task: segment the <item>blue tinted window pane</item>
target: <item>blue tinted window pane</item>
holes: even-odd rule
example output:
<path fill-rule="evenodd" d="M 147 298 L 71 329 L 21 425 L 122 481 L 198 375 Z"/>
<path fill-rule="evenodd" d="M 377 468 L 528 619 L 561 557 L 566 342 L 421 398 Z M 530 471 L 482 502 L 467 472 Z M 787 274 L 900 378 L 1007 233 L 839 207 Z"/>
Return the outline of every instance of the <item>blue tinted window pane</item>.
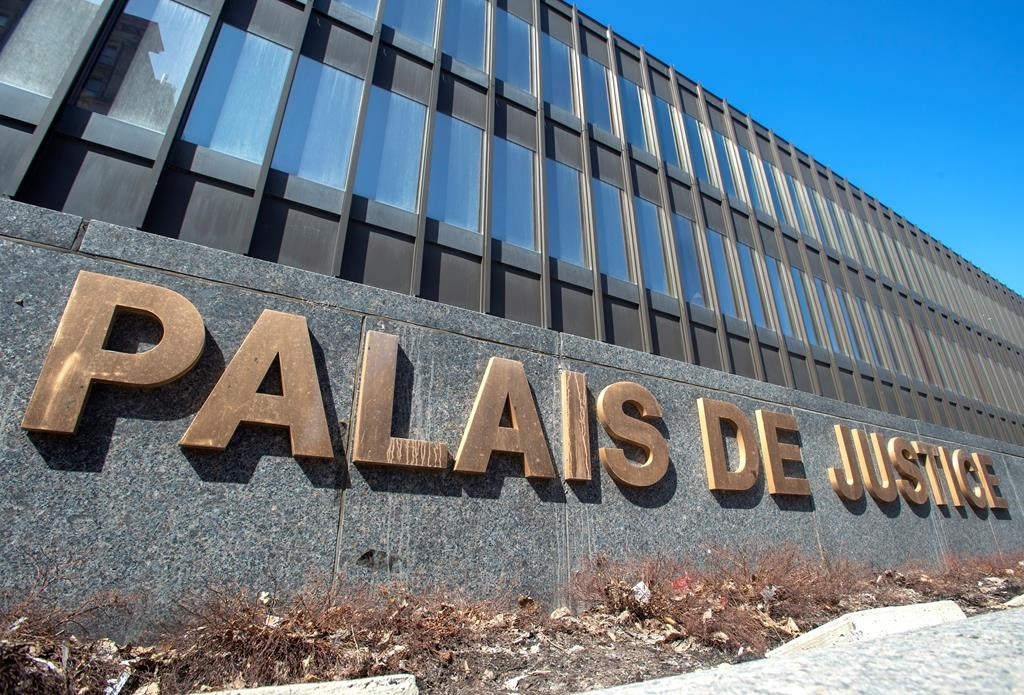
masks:
<path fill-rule="evenodd" d="M 758 326 L 767 328 L 759 285 L 753 263 L 753 257 L 750 248 L 744 244 L 738 244 L 740 266 L 752 320 Z"/>
<path fill-rule="evenodd" d="M 546 163 L 546 220 L 549 256 L 581 266 L 587 266 L 582 240 L 580 175 L 577 170 L 548 158 Z"/>
<path fill-rule="evenodd" d="M 428 213 L 430 217 L 467 230 L 479 232 L 479 221 L 481 150 L 483 133 L 481 129 L 442 113 L 438 113 L 435 122 L 429 184 Z"/>
<path fill-rule="evenodd" d="M 670 282 L 663 245 L 663 237 L 658 206 L 638 196 L 635 200 L 635 207 L 637 222 L 637 232 L 641 264 L 645 284 L 647 288 L 671 296 L 675 295 Z"/>
<path fill-rule="evenodd" d="M 371 18 L 375 18 L 378 10 L 378 0 L 333 0 L 347 6 Z"/>
<path fill-rule="evenodd" d="M 495 9 L 495 77 L 503 82 L 527 92 L 532 92 L 530 48 L 530 26 L 526 21 L 501 9 Z"/>
<path fill-rule="evenodd" d="M 79 96 L 79 107 L 160 133 L 166 132 L 209 19 L 207 15 L 170 0 L 130 0 L 114 27 L 110 37 Z M 0 8 L 0 17 L 5 15 Z"/>
<path fill-rule="evenodd" d="M 493 160 L 492 237 L 531 250 L 536 249 L 536 237 L 534 229 L 534 154 L 531 150 L 501 138 L 493 138 Z"/>
<path fill-rule="evenodd" d="M 545 101 L 570 113 L 574 112 L 570 63 L 570 50 L 567 45 L 548 34 L 542 32 L 542 57 L 543 97 Z"/>
<path fill-rule="evenodd" d="M 639 86 L 624 77 L 619 76 L 619 87 L 625 131 L 627 141 L 634 146 L 645 150 L 649 150 L 644 122 L 642 102 L 642 91 Z"/>
<path fill-rule="evenodd" d="M 788 303 L 786 299 L 782 283 L 781 270 L 782 272 L 781 262 L 776 258 L 768 256 L 766 266 L 775 306 L 782 332 L 788 337 L 797 337 L 793 331 Z"/>
<path fill-rule="evenodd" d="M 823 241 L 827 240 L 828 238 L 825 225 L 822 218 L 819 213 L 818 203 L 818 199 L 812 189 L 807 188 L 806 191 L 810 200 L 810 206 L 814 222 L 817 229 L 819 238 Z"/>
<path fill-rule="evenodd" d="M 444 37 L 443 48 L 444 52 L 462 62 L 482 70 L 485 66 L 485 28 L 486 6 L 484 0 L 446 0 L 445 8 Z"/>
<path fill-rule="evenodd" d="M 766 179 L 776 217 L 780 222 L 784 222 L 788 219 L 785 213 L 784 208 L 774 174 L 774 167 L 765 161 L 765 168 Z"/>
<path fill-rule="evenodd" d="M 828 210 L 836 236 L 840 251 L 845 255 L 849 256 L 850 252 L 846 243 L 844 231 L 840 223 L 835 204 L 830 198 L 826 198 Z"/>
<path fill-rule="evenodd" d="M 722 312 L 731 316 L 738 317 L 727 263 L 724 236 L 708 228 L 707 237 L 712 269 L 712 274 L 719 303 L 719 307 Z"/>
<path fill-rule="evenodd" d="M 710 178 L 706 160 L 702 146 L 698 122 L 691 116 L 687 114 L 684 119 L 686 133 L 689 151 L 694 171 L 694 175 L 701 181 L 705 183 L 710 183 Z"/>
<path fill-rule="evenodd" d="M 599 267 L 602 273 L 629 282 L 630 278 L 625 247 L 621 199 L 622 195 L 620 189 L 598 179 L 593 179 L 592 184 L 598 251 Z"/>
<path fill-rule="evenodd" d="M 607 75 L 607 70 L 604 65 L 593 59 L 582 55 L 581 60 L 584 88 L 584 97 L 587 121 L 609 132 L 612 130 L 609 107 Z"/>
<path fill-rule="evenodd" d="M 807 236 L 812 236 L 805 220 L 805 213 L 796 189 L 795 183 L 793 179 L 789 174 L 785 174 L 786 183 L 795 212 L 799 229 L 801 233 Z"/>
<path fill-rule="evenodd" d="M 765 207 L 761 197 L 753 167 L 759 163 L 747 149 L 740 147 L 740 156 L 743 173 L 749 193 L 749 198 L 756 210 L 764 211 Z"/>
<path fill-rule="evenodd" d="M 412 212 L 416 210 L 425 113 L 425 107 L 410 99 L 374 86 L 371 90 L 354 190 L 356 194 Z"/>
<path fill-rule="evenodd" d="M 299 61 L 285 114 L 272 165 L 277 170 L 339 189 L 343 188 L 347 177 L 363 82 L 359 79 L 331 67 L 302 56 Z"/>
<path fill-rule="evenodd" d="M 837 335 L 834 326 L 834 322 L 827 296 L 826 286 L 821 278 L 815 276 L 814 280 L 817 294 L 825 324 L 826 331 L 831 345 L 834 352 L 839 353 L 841 351 Z"/>
<path fill-rule="evenodd" d="M 383 23 L 393 28 L 400 33 L 428 45 L 434 45 L 434 30 L 436 10 L 436 0 L 388 0 L 385 7 Z"/>
<path fill-rule="evenodd" d="M 686 301 L 702 306 L 706 306 L 704 291 L 704 285 L 697 254 L 694 236 L 695 232 L 692 221 L 677 214 L 672 214 L 672 222 L 684 293 Z"/>
<path fill-rule="evenodd" d="M 721 179 L 725 192 L 734 198 L 737 196 L 735 184 L 732 175 L 730 161 L 728 155 L 724 137 L 717 130 L 712 130 L 712 137 L 721 175 Z"/>
<path fill-rule="evenodd" d="M 262 162 L 288 67 L 290 51 L 279 45 L 228 25 L 223 25 L 192 108 L 182 137 L 186 141 L 256 163 Z"/>
<path fill-rule="evenodd" d="M 857 295 L 857 305 L 865 331 L 867 338 L 868 346 L 874 363 L 879 366 L 882 366 L 878 346 L 878 341 L 866 307 L 865 300 Z"/>
<path fill-rule="evenodd" d="M 851 316 L 848 297 L 842 289 L 837 286 L 838 300 L 839 306 L 854 355 L 858 360 L 863 360 L 860 342 L 855 330 L 853 316 Z"/>
<path fill-rule="evenodd" d="M 657 131 L 662 157 L 665 162 L 676 167 L 680 167 L 680 161 L 674 129 L 673 107 L 662 99 L 654 97 L 654 105 Z"/>
<path fill-rule="evenodd" d="M 791 274 L 802 318 L 809 343 L 815 345 L 820 345 L 820 340 L 809 302 L 808 289 L 805 276 L 802 272 L 794 266 L 791 266 Z"/>

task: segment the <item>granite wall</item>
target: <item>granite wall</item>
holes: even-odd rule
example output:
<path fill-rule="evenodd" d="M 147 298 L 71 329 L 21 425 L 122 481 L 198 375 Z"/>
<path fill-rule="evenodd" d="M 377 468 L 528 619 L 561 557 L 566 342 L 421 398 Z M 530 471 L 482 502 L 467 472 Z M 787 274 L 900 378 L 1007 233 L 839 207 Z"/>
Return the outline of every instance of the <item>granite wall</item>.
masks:
<path fill-rule="evenodd" d="M 479 593 L 525 592 L 552 604 L 565 601 L 571 574 L 592 556 L 667 555 L 697 559 L 722 547 L 760 548 L 789 543 L 810 554 L 887 564 L 916 559 L 936 564 L 948 553 L 983 554 L 1024 550 L 1024 449 L 732 375 L 157 236 L 0 200 L 0 549 L 0 589 L 17 592 L 35 583 L 40 568 L 56 569 L 67 580 L 60 593 L 67 602 L 110 588 L 132 596 L 135 604 L 114 629 L 135 636 L 174 612 L 175 602 L 217 586 L 282 591 L 316 580 L 396 580 Z M 484 476 L 365 467 L 348 462 L 353 394 L 363 338 L 369 329 L 400 336 L 395 434 L 444 442 L 455 452 L 489 357 L 507 357 L 525 365 L 555 462 L 561 461 L 560 370 L 584 372 L 593 398 L 607 384 L 623 380 L 638 382 L 654 393 L 665 411 L 659 427 L 670 443 L 669 473 L 653 488 L 620 487 L 596 462 L 596 449 L 613 445 L 590 415 L 595 479 L 585 483 L 527 480 L 515 456 L 496 456 Z M 19 424 L 78 271 L 82 270 L 152 283 L 180 292 L 199 308 L 208 333 L 202 360 L 182 380 L 152 391 L 94 386 L 76 436 L 27 434 Z M 290 456 L 286 432 L 243 426 L 225 453 L 200 453 L 179 448 L 179 439 L 261 311 L 268 308 L 307 316 L 337 460 L 300 462 Z M 830 488 L 825 470 L 839 464 L 835 423 L 991 453 L 1010 510 L 997 512 L 895 503 L 881 506 L 867 496 L 857 504 L 844 503 Z M 730 401 L 752 418 L 758 407 L 795 414 L 799 424 L 812 498 L 768 496 L 762 475 L 754 489 L 741 495 L 708 492 L 696 403 L 700 396 Z M 147 320 L 118 321 L 111 347 L 133 351 L 160 339 Z"/>

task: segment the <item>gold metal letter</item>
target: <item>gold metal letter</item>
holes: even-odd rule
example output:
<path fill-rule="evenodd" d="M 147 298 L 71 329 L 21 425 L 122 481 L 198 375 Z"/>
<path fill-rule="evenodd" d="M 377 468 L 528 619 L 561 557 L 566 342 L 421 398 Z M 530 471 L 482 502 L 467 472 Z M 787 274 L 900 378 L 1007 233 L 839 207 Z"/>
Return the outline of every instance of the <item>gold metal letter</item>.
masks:
<path fill-rule="evenodd" d="M 870 437 L 872 446 L 870 451 L 868 445 L 868 434 L 856 428 L 853 433 L 862 480 L 867 491 L 879 503 L 890 503 L 897 500 L 898 494 L 895 483 L 895 474 L 884 447 L 884 441 L 881 435 L 877 433 L 871 433 Z M 872 458 L 872 449 L 875 454 Z"/>
<path fill-rule="evenodd" d="M 1002 497 L 995 494 L 995 489 L 1000 486 L 1000 480 L 994 473 L 992 469 L 993 465 L 992 459 L 988 455 L 980 453 L 973 453 L 973 459 L 976 467 L 976 471 L 980 476 L 986 499 L 989 507 L 993 509 L 1007 509 L 1008 505 L 1007 500 Z"/>
<path fill-rule="evenodd" d="M 864 491 L 857 464 L 855 460 L 856 453 L 851 450 L 850 437 L 850 430 L 846 425 L 836 424 L 834 429 L 839 448 L 842 464 L 842 469 L 832 468 L 828 469 L 828 476 L 832 487 L 839 496 L 849 501 L 856 501 L 862 498 Z"/>
<path fill-rule="evenodd" d="M 22 421 L 22 428 L 31 431 L 71 434 L 75 433 L 92 383 L 102 383 L 141 387 L 155 387 L 174 381 L 192 369 L 201 356 L 205 340 L 205 331 L 202 319 L 195 307 L 183 296 L 168 289 L 149 284 L 82 271 L 78 275 Z M 162 325 L 163 334 L 157 346 L 138 354 L 106 350 L 105 346 L 116 314 L 121 311 L 153 317 Z"/>
<path fill-rule="evenodd" d="M 938 461 L 940 454 L 937 446 L 917 441 L 913 441 L 911 445 L 915 453 L 919 457 L 923 457 L 925 470 L 928 478 L 929 484 L 935 504 L 939 506 L 947 506 L 948 504 L 943 493 L 943 490 L 938 473 Z M 962 506 L 962 501 L 961 503 L 956 506 Z"/>
<path fill-rule="evenodd" d="M 761 454 L 764 461 L 768 493 L 774 495 L 778 494 L 806 496 L 811 494 L 809 482 L 806 478 L 785 477 L 784 461 L 802 462 L 801 448 L 797 445 L 779 442 L 778 435 L 780 430 L 798 433 L 797 419 L 792 415 L 770 411 L 756 410 L 756 418 L 761 448 Z"/>
<path fill-rule="evenodd" d="M 610 437 L 618 441 L 634 445 L 644 450 L 646 454 L 645 463 L 638 465 L 628 460 L 621 448 L 599 448 L 599 458 L 610 475 L 620 483 L 635 487 L 645 487 L 653 485 L 660 481 L 668 470 L 669 460 L 668 445 L 658 429 L 645 420 L 661 418 L 663 414 L 657 399 L 644 387 L 632 382 L 617 382 L 604 388 L 597 399 L 597 417 Z M 624 407 L 628 402 L 638 409 L 640 420 L 625 413 Z"/>
<path fill-rule="evenodd" d="M 589 481 L 592 477 L 586 378 L 585 374 L 571 371 L 562 371 L 561 377 L 562 433 L 563 455 L 563 478 L 568 481 Z"/>
<path fill-rule="evenodd" d="M 750 489 L 756 482 L 760 465 L 753 430 L 749 421 L 739 408 L 729 403 L 715 400 L 700 398 L 697 402 L 701 428 L 709 490 L 742 491 Z M 739 453 L 739 465 L 734 472 L 727 469 L 727 454 L 723 438 L 722 425 L 726 421 L 736 429 L 737 446 Z"/>
<path fill-rule="evenodd" d="M 397 336 L 375 331 L 367 331 L 363 356 L 360 389 L 356 412 L 352 458 L 354 463 L 374 464 L 412 468 L 445 469 L 448 462 L 448 449 L 445 443 L 391 437 L 391 427 L 393 414 L 396 370 L 399 340 Z"/>
<path fill-rule="evenodd" d="M 941 462 L 951 500 L 956 507 L 964 507 L 964 500 L 957 483 L 953 465 L 949 450 L 945 447 L 937 447 L 939 458 Z"/>
<path fill-rule="evenodd" d="M 920 505 L 928 501 L 928 491 L 925 485 L 921 470 L 918 466 L 915 453 L 909 442 L 904 437 L 891 437 L 887 445 L 887 454 L 892 466 L 901 477 L 896 482 L 897 489 L 909 503 Z"/>
<path fill-rule="evenodd" d="M 456 456 L 454 470 L 463 473 L 485 474 L 492 452 L 523 454 L 525 475 L 529 478 L 555 478 L 555 472 L 531 390 L 523 365 L 518 361 L 492 357 L 488 364 Z M 510 412 L 511 427 L 501 426 L 501 420 L 507 406 Z"/>
<path fill-rule="evenodd" d="M 211 393 L 180 441 L 180 446 L 216 450 L 225 450 L 240 423 L 246 423 L 289 428 L 292 456 L 331 459 L 334 454 L 316 371 L 306 318 L 299 316 L 265 309 L 244 340 Z M 263 394 L 257 391 L 275 360 L 279 361 L 282 395 Z"/>
<path fill-rule="evenodd" d="M 980 509 L 986 507 L 986 498 L 982 483 L 984 475 L 977 467 L 975 461 L 971 458 L 970 453 L 963 449 L 956 449 L 952 455 L 952 464 L 957 486 L 969 503 L 976 509 Z M 969 478 L 968 466 L 979 481 L 977 485 Z"/>

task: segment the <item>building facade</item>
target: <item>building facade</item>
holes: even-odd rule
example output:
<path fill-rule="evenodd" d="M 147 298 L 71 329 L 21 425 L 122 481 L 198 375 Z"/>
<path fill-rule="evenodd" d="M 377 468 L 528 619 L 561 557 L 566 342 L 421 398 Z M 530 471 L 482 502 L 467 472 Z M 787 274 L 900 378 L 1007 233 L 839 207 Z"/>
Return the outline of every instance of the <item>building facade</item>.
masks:
<path fill-rule="evenodd" d="M 1024 304 L 1022 298 L 807 153 L 597 21 L 555 0 L 0 0 L 0 194 L 32 204 L 296 267 L 704 366 L 1011 443 L 1024 444 Z"/>

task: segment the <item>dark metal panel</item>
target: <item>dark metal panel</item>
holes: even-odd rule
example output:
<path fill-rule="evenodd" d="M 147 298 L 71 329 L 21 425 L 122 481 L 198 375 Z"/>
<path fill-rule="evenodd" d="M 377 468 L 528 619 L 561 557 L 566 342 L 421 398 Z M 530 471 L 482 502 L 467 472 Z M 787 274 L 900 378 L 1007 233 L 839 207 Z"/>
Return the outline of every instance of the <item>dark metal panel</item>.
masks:
<path fill-rule="evenodd" d="M 727 343 L 734 373 L 751 378 L 758 378 L 755 368 L 752 356 L 752 345 L 749 339 L 727 332 Z"/>
<path fill-rule="evenodd" d="M 691 326 L 695 361 L 698 365 L 719 370 L 723 369 L 720 351 L 720 346 L 717 334 L 717 329 L 693 322 Z"/>
<path fill-rule="evenodd" d="M 815 374 L 820 387 L 821 395 L 835 399 L 839 398 L 834 381 L 831 367 L 826 363 L 814 359 Z"/>
<path fill-rule="evenodd" d="M 671 200 L 673 210 L 688 218 L 695 219 L 695 214 L 692 194 L 692 190 L 683 184 L 673 181 L 669 181 L 669 193 Z"/>
<path fill-rule="evenodd" d="M 303 18 L 303 9 L 293 4 L 276 0 L 235 0 L 225 4 L 223 18 L 226 23 L 248 31 L 290 48 L 297 47 L 295 39 L 296 29 Z"/>
<path fill-rule="evenodd" d="M 333 258 L 337 235 L 338 217 L 269 197 L 262 202 L 249 254 L 255 257 L 325 274 L 333 274 Z"/>
<path fill-rule="evenodd" d="M 413 252 L 413 241 L 411 237 L 352 221 L 349 225 L 343 257 L 341 276 L 345 279 L 406 294 L 410 292 L 409 282 Z"/>
<path fill-rule="evenodd" d="M 864 405 L 877 410 L 883 410 L 882 405 L 877 392 L 875 379 L 870 375 L 864 372 L 859 372 L 861 381 L 862 391 L 864 399 Z"/>
<path fill-rule="evenodd" d="M 636 304 L 620 300 L 607 294 L 604 299 L 605 341 L 637 350 L 644 350 L 639 310 Z"/>
<path fill-rule="evenodd" d="M 579 136 L 566 129 L 548 122 L 545 128 L 545 152 L 548 157 L 569 165 L 579 170 L 583 167 Z"/>
<path fill-rule="evenodd" d="M 381 44 L 378 50 L 378 54 L 374 69 L 373 85 L 398 93 L 425 104 L 430 100 L 431 71 L 430 67 L 391 46 Z"/>
<path fill-rule="evenodd" d="M 13 192 L 19 183 L 17 175 L 17 164 L 26 154 L 33 141 L 32 134 L 32 127 L 23 123 L 0 118 L 0 191 Z"/>
<path fill-rule="evenodd" d="M 424 298 L 470 309 L 478 309 L 480 297 L 480 262 L 479 258 L 442 246 L 429 242 L 424 245 L 423 264 L 423 274 L 421 280 L 420 295 Z"/>
<path fill-rule="evenodd" d="M 584 28 L 580 34 L 580 48 L 582 54 L 608 67 L 609 63 L 607 44 L 603 34 L 597 34 Z"/>
<path fill-rule="evenodd" d="M 155 233 L 238 253 L 248 252 L 251 231 L 246 212 L 252 201 L 251 191 L 186 173 L 170 170 L 164 176 L 152 202 L 144 228 Z"/>
<path fill-rule="evenodd" d="M 816 393 L 814 383 L 811 378 L 810 368 L 806 357 L 791 351 L 789 353 L 789 360 L 794 380 L 794 384 L 795 388 L 808 393 Z"/>
<path fill-rule="evenodd" d="M 590 338 L 595 338 L 595 326 L 593 296 L 592 292 L 578 286 L 560 282 L 553 278 L 551 282 L 552 301 L 551 318 L 553 329 L 559 331 Z"/>
<path fill-rule="evenodd" d="M 548 5 L 542 4 L 540 10 L 540 26 L 542 31 L 556 38 L 569 46 L 573 45 L 573 35 L 572 22 L 571 18 L 560 12 Z"/>
<path fill-rule="evenodd" d="M 783 386 L 789 386 L 783 364 L 781 353 L 779 348 L 759 343 L 761 360 L 764 368 L 765 380 L 771 383 Z"/>
<path fill-rule="evenodd" d="M 537 137 L 535 115 L 516 105 L 498 97 L 495 103 L 494 118 L 494 135 L 509 140 L 533 150 L 537 150 Z"/>
<path fill-rule="evenodd" d="M 662 207 L 660 184 L 657 172 L 650 169 L 643 165 L 633 161 L 630 165 L 634 190 L 637 195 Z"/>
<path fill-rule="evenodd" d="M 623 50 L 617 46 L 616 55 L 620 74 L 636 84 L 641 84 L 643 80 L 643 75 L 639 60 L 628 52 Z"/>
<path fill-rule="evenodd" d="M 477 87 L 456 78 L 452 75 L 443 72 L 440 79 L 437 107 L 437 111 L 450 115 L 475 125 L 482 129 L 486 127 L 487 111 L 487 95 Z"/>
<path fill-rule="evenodd" d="M 721 233 L 726 233 L 727 230 L 721 204 L 706 196 L 701 196 L 702 205 L 707 226 Z"/>
<path fill-rule="evenodd" d="M 541 284 L 539 275 L 499 263 L 494 263 L 492 267 L 491 278 L 490 313 L 512 320 L 535 325 L 542 325 L 541 304 Z"/>
<path fill-rule="evenodd" d="M 533 4 L 532 0 L 497 0 L 498 7 L 518 16 L 531 24 L 533 23 Z"/>
<path fill-rule="evenodd" d="M 590 164 L 593 177 L 611 184 L 619 189 L 623 189 L 625 185 L 622 167 L 622 159 L 619 154 L 595 143 L 591 143 L 590 150 Z"/>
<path fill-rule="evenodd" d="M 370 61 L 371 41 L 360 33 L 335 22 L 315 12 L 303 43 L 302 54 L 329 65 L 365 79 Z"/>
<path fill-rule="evenodd" d="M 686 352 L 681 330 L 681 326 L 679 318 L 651 310 L 652 351 L 656 354 L 679 360 L 686 360 Z"/>

